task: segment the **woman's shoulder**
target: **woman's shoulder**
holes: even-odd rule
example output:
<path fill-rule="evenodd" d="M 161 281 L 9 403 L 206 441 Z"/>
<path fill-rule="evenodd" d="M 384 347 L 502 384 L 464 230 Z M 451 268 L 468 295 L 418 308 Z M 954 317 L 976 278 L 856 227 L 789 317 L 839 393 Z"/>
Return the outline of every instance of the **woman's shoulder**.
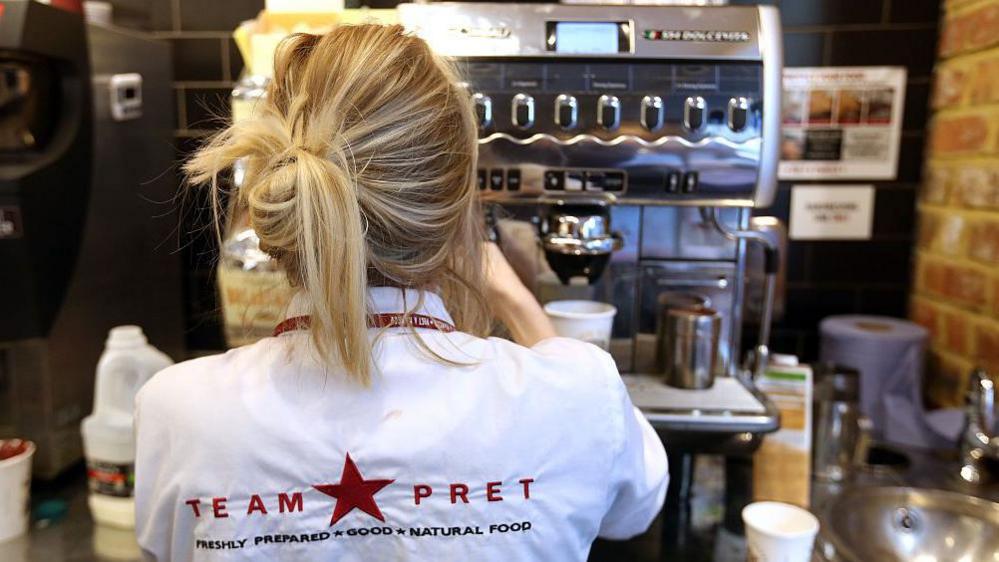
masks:
<path fill-rule="evenodd" d="M 529 349 L 533 353 L 545 359 L 556 361 L 566 361 L 580 364 L 597 373 L 605 375 L 618 375 L 617 368 L 613 358 L 609 353 L 594 344 L 571 338 L 558 336 L 545 339 L 537 343 Z"/>
<path fill-rule="evenodd" d="M 498 354 L 512 356 L 524 375 L 535 382 L 549 382 L 553 384 L 567 382 L 576 387 L 606 391 L 608 387 L 620 382 L 620 376 L 615 362 L 611 355 L 595 345 L 574 339 L 562 337 L 552 337 L 541 341 L 528 348 L 502 339 L 496 343 L 505 348 Z"/>
<path fill-rule="evenodd" d="M 530 347 L 529 349 L 537 353 L 548 356 L 583 358 L 591 359 L 598 358 L 612 361 L 610 354 L 596 345 L 578 339 L 559 336 L 544 339 Z"/>
<path fill-rule="evenodd" d="M 267 346 L 257 343 L 233 349 L 226 352 L 186 360 L 170 366 L 156 373 L 139 391 L 136 396 L 136 406 L 141 410 L 180 407 L 198 402 L 198 398 L 224 395 L 223 389 L 232 379 L 233 373 L 247 373 L 247 367 L 261 365 Z"/>
<path fill-rule="evenodd" d="M 627 402 L 627 393 L 613 357 L 607 352 L 595 345 L 570 338 L 554 337 L 540 341 L 528 349 L 509 341 L 495 343 L 506 348 L 496 354 L 504 362 L 495 364 L 498 368 L 488 369 L 502 381 L 504 390 L 516 399 L 518 415 L 533 423 L 537 419 L 527 413 L 533 412 L 547 423 L 571 419 L 576 428 L 584 428 L 591 441 L 577 443 L 582 451 L 590 449 L 594 439 L 610 447 L 617 438 L 625 413 L 621 406 Z"/>

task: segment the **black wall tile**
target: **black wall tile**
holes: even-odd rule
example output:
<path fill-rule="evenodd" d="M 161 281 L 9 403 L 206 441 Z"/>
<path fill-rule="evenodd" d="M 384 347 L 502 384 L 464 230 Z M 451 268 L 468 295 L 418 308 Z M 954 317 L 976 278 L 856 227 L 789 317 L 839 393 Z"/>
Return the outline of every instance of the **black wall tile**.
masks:
<path fill-rule="evenodd" d="M 173 89 L 173 96 L 177 109 L 175 113 L 175 130 L 182 130 L 187 129 L 186 122 L 186 113 L 185 108 L 181 105 L 184 101 L 184 92 L 182 87 L 175 86 Z"/>
<path fill-rule="evenodd" d="M 910 76 L 930 76 L 935 59 L 937 34 L 936 29 L 914 30 L 881 29 L 868 31 L 838 31 L 833 33 L 829 63 L 833 66 L 863 66 L 892 65 L 907 66 Z"/>
<path fill-rule="evenodd" d="M 880 236 L 903 237 L 909 239 L 914 238 L 915 210 L 917 191 L 914 184 L 911 188 L 892 188 L 876 190 L 873 227 L 873 234 L 876 238 Z"/>
<path fill-rule="evenodd" d="M 926 83 L 909 84 L 906 89 L 904 113 L 903 118 L 903 129 L 912 131 L 915 130 L 922 130 L 926 127 L 929 111 L 929 102 L 931 89 L 930 85 L 927 81 Z"/>
<path fill-rule="evenodd" d="M 181 237 L 183 241 L 182 248 L 183 261 L 189 272 L 198 272 L 212 270 L 217 262 L 218 244 L 214 227 L 210 188 L 200 186 L 196 188 L 184 188 L 182 198 L 183 230 Z"/>
<path fill-rule="evenodd" d="M 151 20 L 152 16 L 151 12 L 155 6 L 167 3 L 163 2 L 157 2 L 151 3 L 147 0 L 111 0 L 112 10 L 112 18 L 114 25 L 132 29 L 151 30 Z"/>
<path fill-rule="evenodd" d="M 209 271 L 201 271 L 187 276 L 185 286 L 185 301 L 187 309 L 186 343 L 189 350 L 216 350 L 225 348 L 221 320 L 220 305 L 213 272 Z"/>
<path fill-rule="evenodd" d="M 802 333 L 800 330 L 780 329 L 776 329 L 771 332 L 770 346 L 771 352 L 785 354 L 800 355 L 802 347 Z"/>
<path fill-rule="evenodd" d="M 860 308 L 864 314 L 879 315 L 894 317 L 906 317 L 908 308 L 908 290 L 904 288 L 868 288 L 860 291 Z"/>
<path fill-rule="evenodd" d="M 198 137 L 180 136 L 175 139 L 174 151 L 175 149 L 175 158 L 177 163 L 182 163 L 196 150 L 200 147 L 204 140 L 205 139 Z"/>
<path fill-rule="evenodd" d="M 196 38 L 194 39 L 174 39 L 174 79 L 180 81 L 223 81 L 222 49 L 224 42 L 217 38 Z"/>
<path fill-rule="evenodd" d="M 784 321 L 780 324 L 781 328 L 797 328 L 812 332 L 817 330 L 819 322 L 827 316 L 841 314 L 849 314 L 856 311 L 857 299 L 856 291 L 845 289 L 832 290 L 811 287 L 807 288 L 792 288 L 787 291 Z"/>
<path fill-rule="evenodd" d="M 149 23 L 149 28 L 153 30 L 164 31 L 174 30 L 174 21 L 173 4 L 171 0 L 150 0 L 149 5 L 150 16 Z"/>
<path fill-rule="evenodd" d="M 787 27 L 821 25 L 832 25 L 870 23 L 881 22 L 883 2 L 879 0 L 783 0 L 780 6 L 783 24 Z"/>
<path fill-rule="evenodd" d="M 242 21 L 255 18 L 264 7 L 264 0 L 179 0 L 181 29 L 185 31 L 217 31 L 221 30 L 230 31 L 234 30 Z"/>
<path fill-rule="evenodd" d="M 910 260 L 912 249 L 910 241 L 825 241 L 811 243 L 811 271 L 813 283 L 842 284 L 853 286 L 864 284 L 880 284 L 884 283 L 903 285 L 910 275 Z"/>
<path fill-rule="evenodd" d="M 784 59 L 786 67 L 807 66 L 822 66 L 824 55 L 825 33 L 821 32 L 810 32 L 792 33 L 784 33 Z"/>
<path fill-rule="evenodd" d="M 801 284 L 806 282 L 810 279 L 809 262 L 809 245 L 798 242 L 789 242 L 787 250 L 787 255 L 785 261 L 785 273 L 787 282 L 792 283 Z"/>
<path fill-rule="evenodd" d="M 799 359 L 804 362 L 814 362 L 818 360 L 820 351 L 820 337 L 818 331 L 818 323 L 813 329 L 805 332 L 802 335 L 801 349 L 802 349 Z"/>
<path fill-rule="evenodd" d="M 925 145 L 924 134 L 912 134 L 904 133 L 900 140 L 900 149 L 897 180 L 902 182 L 913 183 L 920 181 L 923 168 Z"/>
<path fill-rule="evenodd" d="M 183 259 L 188 271 L 194 272 L 212 268 L 215 262 L 215 253 L 218 247 L 214 233 L 210 194 L 206 189 L 193 189 L 182 187 L 179 199 L 183 221 L 181 234 Z M 204 139 L 193 137 L 178 137 L 175 141 L 175 163 L 174 168 L 179 186 L 182 178 L 181 167 L 202 143 Z"/>
<path fill-rule="evenodd" d="M 234 81 L 238 81 L 243 71 L 245 65 L 244 60 L 234 40 L 229 40 L 227 43 L 229 67 L 228 70 L 229 74 L 228 79 Z"/>
<path fill-rule="evenodd" d="M 889 20 L 892 22 L 919 23 L 934 23 L 939 20 L 942 8 L 940 0 L 894 0 L 890 1 Z"/>
<path fill-rule="evenodd" d="M 231 105 L 230 106 L 231 89 L 225 88 L 186 88 L 184 92 L 187 117 L 187 129 L 208 130 L 222 128 L 226 123 L 230 115 Z"/>

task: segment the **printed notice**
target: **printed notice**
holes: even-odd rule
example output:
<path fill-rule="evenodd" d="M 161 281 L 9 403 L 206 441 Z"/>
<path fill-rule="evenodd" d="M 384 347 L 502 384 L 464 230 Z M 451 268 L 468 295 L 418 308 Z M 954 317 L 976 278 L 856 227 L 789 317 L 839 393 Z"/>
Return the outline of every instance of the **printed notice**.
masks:
<path fill-rule="evenodd" d="M 797 185 L 791 189 L 790 238 L 794 240 L 870 240 L 872 229 L 875 191 L 873 186 L 837 185 L 807 186 Z"/>
<path fill-rule="evenodd" d="M 788 68 L 784 70 L 783 79 L 781 161 L 779 169 L 779 179 L 892 179 L 896 177 L 907 71 L 900 67 L 823 67 L 819 68 Z"/>

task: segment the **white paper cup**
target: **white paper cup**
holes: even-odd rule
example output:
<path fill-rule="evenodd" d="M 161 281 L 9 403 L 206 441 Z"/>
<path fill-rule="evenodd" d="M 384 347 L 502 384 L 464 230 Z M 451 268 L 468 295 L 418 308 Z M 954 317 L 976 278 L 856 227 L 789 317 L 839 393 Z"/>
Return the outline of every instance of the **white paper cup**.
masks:
<path fill-rule="evenodd" d="M 36 449 L 34 443 L 28 441 L 26 450 L 19 455 L 0 461 L 0 542 L 20 536 L 26 532 L 29 520 L 29 500 L 31 469 L 31 461 Z"/>
<path fill-rule="evenodd" d="M 613 320 L 617 311 L 615 307 L 603 302 L 584 300 L 560 300 L 547 303 L 544 307 L 545 312 L 551 320 L 558 335 L 585 341 L 609 351 Z"/>
<path fill-rule="evenodd" d="M 748 561 L 753 562 L 810 562 L 814 541 L 819 529 L 818 519 L 806 509 L 785 503 L 766 501 L 752 503 L 743 509 L 742 516 L 746 531 L 748 551 Z"/>

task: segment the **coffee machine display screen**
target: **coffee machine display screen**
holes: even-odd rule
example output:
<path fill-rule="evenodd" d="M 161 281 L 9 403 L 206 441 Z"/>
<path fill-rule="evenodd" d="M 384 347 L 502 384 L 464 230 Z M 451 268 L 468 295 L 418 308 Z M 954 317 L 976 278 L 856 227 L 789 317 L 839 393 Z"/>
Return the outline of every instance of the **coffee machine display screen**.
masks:
<path fill-rule="evenodd" d="M 631 22 L 607 22 L 562 21 L 547 23 L 547 49 L 561 54 L 574 54 L 595 55 L 630 52 Z"/>

